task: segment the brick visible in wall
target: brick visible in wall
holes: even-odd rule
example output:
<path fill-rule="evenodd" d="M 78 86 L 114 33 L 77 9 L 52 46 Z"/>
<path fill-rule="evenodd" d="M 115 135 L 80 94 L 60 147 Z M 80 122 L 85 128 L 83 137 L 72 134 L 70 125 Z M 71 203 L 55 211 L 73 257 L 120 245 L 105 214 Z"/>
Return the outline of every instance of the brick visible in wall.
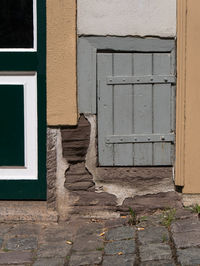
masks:
<path fill-rule="evenodd" d="M 95 185 L 93 181 L 92 175 L 89 173 L 85 167 L 84 161 L 83 163 L 79 163 L 74 165 L 71 165 L 69 169 L 66 172 L 66 177 L 65 186 L 68 190 L 73 191 L 94 191 L 95 189 Z"/>
<path fill-rule="evenodd" d="M 90 140 L 90 125 L 86 118 L 82 114 L 79 119 L 78 124 L 76 127 L 72 127 L 66 128 L 61 130 L 62 137 L 63 153 L 63 157 L 66 158 L 69 163 L 73 164 L 81 162 L 84 162 L 85 160 L 86 155 Z"/>

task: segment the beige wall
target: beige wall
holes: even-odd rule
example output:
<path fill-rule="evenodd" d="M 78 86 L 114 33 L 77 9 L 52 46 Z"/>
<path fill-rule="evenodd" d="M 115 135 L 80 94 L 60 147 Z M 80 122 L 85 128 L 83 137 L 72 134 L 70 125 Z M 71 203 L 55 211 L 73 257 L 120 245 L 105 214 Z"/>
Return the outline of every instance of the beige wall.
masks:
<path fill-rule="evenodd" d="M 186 107 L 185 111 L 186 116 L 185 133 L 185 180 L 184 193 L 200 193 L 200 21 L 199 17 L 200 5 L 200 0 L 187 0 L 187 24 L 186 55 Z"/>
<path fill-rule="evenodd" d="M 72 0 L 47 0 L 47 119 L 48 125 L 75 125 L 77 122 L 77 110 L 76 87 L 76 1 Z"/>
<path fill-rule="evenodd" d="M 179 81 L 178 85 L 177 118 L 177 154 L 180 165 L 176 164 L 176 184 L 180 185 L 184 185 L 183 190 L 184 193 L 200 193 L 200 21 L 199 17 L 200 5 L 200 0 L 179 0 L 179 3 L 185 11 L 182 9 L 182 19 L 179 13 L 179 27 L 182 22 L 182 28 L 179 28 L 178 37 L 178 77 Z M 183 20 L 186 10 L 186 6 L 181 5 L 185 2 L 187 5 L 187 18 Z M 181 42 L 186 44 L 181 47 Z M 179 117 L 182 111 L 182 119 Z"/>

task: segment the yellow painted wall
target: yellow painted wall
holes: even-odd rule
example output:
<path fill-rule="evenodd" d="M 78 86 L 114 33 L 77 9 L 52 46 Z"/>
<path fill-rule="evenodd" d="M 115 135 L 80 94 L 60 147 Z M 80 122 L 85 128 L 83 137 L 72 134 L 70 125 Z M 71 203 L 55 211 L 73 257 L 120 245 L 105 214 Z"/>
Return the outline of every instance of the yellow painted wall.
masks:
<path fill-rule="evenodd" d="M 72 0 L 47 0 L 47 121 L 48 125 L 75 125 L 77 122 L 77 113 L 76 80 L 76 1 Z"/>
<path fill-rule="evenodd" d="M 178 0 L 179 5 L 178 20 L 178 75 L 177 98 L 177 140 L 176 151 L 177 149 L 176 158 L 176 185 L 183 185 L 183 193 L 200 193 L 200 17 L 199 19 L 200 4 L 200 0 Z"/>

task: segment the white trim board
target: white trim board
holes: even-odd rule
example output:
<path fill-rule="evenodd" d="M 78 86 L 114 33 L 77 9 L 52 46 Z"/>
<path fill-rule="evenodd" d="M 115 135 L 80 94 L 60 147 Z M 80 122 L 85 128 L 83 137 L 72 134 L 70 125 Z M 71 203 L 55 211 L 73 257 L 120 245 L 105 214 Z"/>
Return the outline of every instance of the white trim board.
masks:
<path fill-rule="evenodd" d="M 35 73 L 24 74 L 12 73 L 7 72 L 6 74 L 0 72 L 0 85 L 24 85 L 24 131 L 25 141 L 24 145 L 25 149 L 25 167 L 0 167 L 0 180 L 36 180 L 38 177 L 38 138 L 37 134 L 38 129 L 37 114 L 37 74 Z"/>

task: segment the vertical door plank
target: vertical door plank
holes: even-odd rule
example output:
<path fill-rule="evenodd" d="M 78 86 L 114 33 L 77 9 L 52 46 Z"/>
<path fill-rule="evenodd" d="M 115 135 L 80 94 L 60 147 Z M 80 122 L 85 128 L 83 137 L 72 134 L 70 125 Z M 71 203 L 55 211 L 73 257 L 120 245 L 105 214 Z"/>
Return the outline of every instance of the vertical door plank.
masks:
<path fill-rule="evenodd" d="M 154 133 L 166 133 L 166 134 L 171 132 L 171 119 L 172 115 L 171 98 L 171 84 L 154 84 L 154 95 L 153 104 L 154 102 L 153 109 L 154 125 L 153 127 Z M 171 143 L 154 143 L 154 165 L 172 165 L 171 158 Z M 153 63 L 154 73 L 152 74 L 163 75 L 161 74 L 167 75 L 171 73 L 171 58 L 170 54 L 155 53 L 153 57 Z"/>
<path fill-rule="evenodd" d="M 134 134 L 143 134 L 148 133 L 152 134 L 152 84 L 141 84 L 137 85 L 134 85 L 134 109 L 133 113 L 134 117 Z M 152 54 L 147 54 L 135 53 L 133 60 L 133 70 L 135 76 L 152 75 Z M 134 165 L 152 165 L 152 143 L 137 143 L 133 144 L 134 148 Z"/>
<path fill-rule="evenodd" d="M 98 96 L 97 94 L 98 100 L 98 148 L 99 164 L 102 165 L 113 166 L 113 144 L 106 144 L 105 139 L 107 135 L 113 135 L 113 107 L 112 109 L 113 101 L 112 97 L 113 91 L 113 86 L 109 85 L 109 87 L 106 82 L 106 78 L 108 75 L 112 75 L 112 53 L 107 53 L 103 54 L 99 53 L 101 54 L 97 54 L 97 64 L 98 82 L 97 86 L 98 92 Z"/>
<path fill-rule="evenodd" d="M 114 85 L 113 102 L 114 105 L 113 108 L 114 117 L 113 121 L 114 125 L 114 135 L 123 135 L 123 134 L 127 135 L 132 134 L 132 108 L 133 104 L 132 97 L 132 85 Z M 115 76 L 132 76 L 132 53 L 115 53 L 113 59 L 113 64 L 114 70 L 113 72 Z M 124 166 L 133 165 L 133 157 L 132 144 L 114 144 L 114 165 L 120 165 Z"/>

